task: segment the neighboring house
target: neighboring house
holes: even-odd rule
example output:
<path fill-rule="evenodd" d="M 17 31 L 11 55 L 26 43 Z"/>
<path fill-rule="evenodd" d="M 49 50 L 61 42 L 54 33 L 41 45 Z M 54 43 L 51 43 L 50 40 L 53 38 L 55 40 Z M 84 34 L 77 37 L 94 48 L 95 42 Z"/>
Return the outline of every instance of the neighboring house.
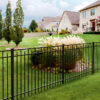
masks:
<path fill-rule="evenodd" d="M 60 22 L 61 17 L 57 16 L 58 17 L 45 17 L 42 19 L 43 27 L 44 30 L 57 31 L 59 22 Z"/>
<path fill-rule="evenodd" d="M 59 25 L 59 33 L 62 29 L 67 30 L 72 33 L 79 33 L 79 22 L 80 16 L 79 12 L 68 11 L 64 11 L 61 19 Z"/>
<path fill-rule="evenodd" d="M 84 8 L 80 10 L 80 30 L 81 32 L 92 31 L 100 31 L 100 0 L 97 1 Z"/>
<path fill-rule="evenodd" d="M 43 28 L 43 22 L 37 22 L 38 26 L 38 29 L 42 30 Z"/>

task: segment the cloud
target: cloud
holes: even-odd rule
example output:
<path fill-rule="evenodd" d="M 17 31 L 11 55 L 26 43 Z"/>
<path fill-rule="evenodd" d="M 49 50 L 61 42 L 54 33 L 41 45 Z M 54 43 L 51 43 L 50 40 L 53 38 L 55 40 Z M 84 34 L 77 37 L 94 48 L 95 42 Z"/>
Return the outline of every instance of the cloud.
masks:
<path fill-rule="evenodd" d="M 28 5 L 26 6 L 25 7 L 26 3 L 24 6 L 25 9 L 24 10 L 26 16 L 31 17 L 31 16 L 36 17 L 50 16 L 60 15 L 61 13 L 61 12 L 58 7 L 54 4 L 53 4 L 46 2 L 39 1 L 37 2 L 32 3 L 34 2 L 28 3 Z"/>
<path fill-rule="evenodd" d="M 77 5 L 74 9 L 76 11 L 78 11 L 83 8 L 90 4 L 88 1 L 85 1 L 81 4 Z"/>
<path fill-rule="evenodd" d="M 45 16 L 61 16 L 64 10 L 72 10 L 77 11 L 81 9 L 89 4 L 94 1 L 96 0 L 22 0 L 22 4 L 25 16 L 25 19 L 24 26 L 29 26 L 30 23 L 32 19 L 35 19 L 37 21 L 42 19 L 44 15 Z M 5 13 L 6 5 L 8 1 L 9 0 L 0 0 L 0 9 L 2 9 L 3 17 L 4 18 Z M 14 9 L 16 8 L 16 1 L 18 0 L 10 0 L 11 2 L 12 10 L 14 13 Z"/>
<path fill-rule="evenodd" d="M 87 6 L 96 1 L 94 0 L 89 1 L 91 0 L 85 0 L 80 4 L 76 5 L 73 9 L 74 11 L 78 11 Z"/>
<path fill-rule="evenodd" d="M 63 8 L 67 8 L 69 6 L 68 2 L 60 0 L 60 6 Z"/>
<path fill-rule="evenodd" d="M 26 23 L 29 24 L 32 19 L 40 20 L 45 16 L 61 16 L 62 12 L 63 12 L 62 9 L 60 9 L 57 5 L 57 0 L 55 0 L 50 2 L 44 1 L 43 3 L 43 0 L 37 0 L 39 1 L 35 0 L 34 1 L 32 0 L 22 0 L 25 2 L 22 3 L 23 5 L 25 16 L 25 25 Z M 28 17 L 28 22 L 27 20 Z"/>

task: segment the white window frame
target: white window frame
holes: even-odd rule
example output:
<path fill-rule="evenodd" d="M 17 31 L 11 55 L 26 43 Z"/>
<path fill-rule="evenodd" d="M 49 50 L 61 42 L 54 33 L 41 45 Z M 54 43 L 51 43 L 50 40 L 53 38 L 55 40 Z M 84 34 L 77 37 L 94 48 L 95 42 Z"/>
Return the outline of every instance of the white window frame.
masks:
<path fill-rule="evenodd" d="M 82 17 L 85 18 L 86 18 L 87 14 L 86 16 L 86 11 L 82 12 Z"/>
<path fill-rule="evenodd" d="M 93 16 L 95 15 L 95 8 L 92 8 L 90 11 L 90 15 Z M 93 11 L 94 11 L 94 12 L 93 13 Z"/>

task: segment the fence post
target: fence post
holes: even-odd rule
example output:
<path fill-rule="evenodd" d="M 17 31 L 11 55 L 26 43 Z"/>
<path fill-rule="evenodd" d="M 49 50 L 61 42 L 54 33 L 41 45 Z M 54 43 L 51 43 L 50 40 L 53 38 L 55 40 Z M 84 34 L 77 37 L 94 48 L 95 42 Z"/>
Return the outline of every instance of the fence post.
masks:
<path fill-rule="evenodd" d="M 95 71 L 93 70 L 95 70 L 94 67 L 94 55 L 95 43 L 93 41 L 92 53 L 92 73 L 93 75 Z"/>
<path fill-rule="evenodd" d="M 62 46 L 62 84 L 64 84 L 64 43 Z"/>
<path fill-rule="evenodd" d="M 11 49 L 11 100 L 14 100 L 14 49 Z"/>

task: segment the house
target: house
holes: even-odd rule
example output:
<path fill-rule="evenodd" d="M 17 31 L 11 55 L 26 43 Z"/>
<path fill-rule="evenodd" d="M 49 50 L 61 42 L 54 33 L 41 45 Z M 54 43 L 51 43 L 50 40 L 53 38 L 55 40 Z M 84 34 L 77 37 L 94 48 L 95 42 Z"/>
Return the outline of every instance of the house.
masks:
<path fill-rule="evenodd" d="M 67 30 L 72 33 L 78 33 L 79 29 L 79 24 L 80 16 L 79 12 L 69 11 L 64 11 L 59 24 L 59 33 L 62 29 Z"/>
<path fill-rule="evenodd" d="M 100 31 L 100 0 L 99 0 L 95 2 L 80 10 L 80 30 L 81 32 L 94 31 Z"/>
<path fill-rule="evenodd" d="M 38 29 L 42 30 L 43 26 L 43 22 L 39 21 L 41 22 L 37 22 L 38 26 Z"/>
<path fill-rule="evenodd" d="M 61 17 L 57 16 L 58 17 L 45 17 L 42 19 L 43 27 L 44 30 L 57 31 L 59 22 L 60 22 Z"/>

